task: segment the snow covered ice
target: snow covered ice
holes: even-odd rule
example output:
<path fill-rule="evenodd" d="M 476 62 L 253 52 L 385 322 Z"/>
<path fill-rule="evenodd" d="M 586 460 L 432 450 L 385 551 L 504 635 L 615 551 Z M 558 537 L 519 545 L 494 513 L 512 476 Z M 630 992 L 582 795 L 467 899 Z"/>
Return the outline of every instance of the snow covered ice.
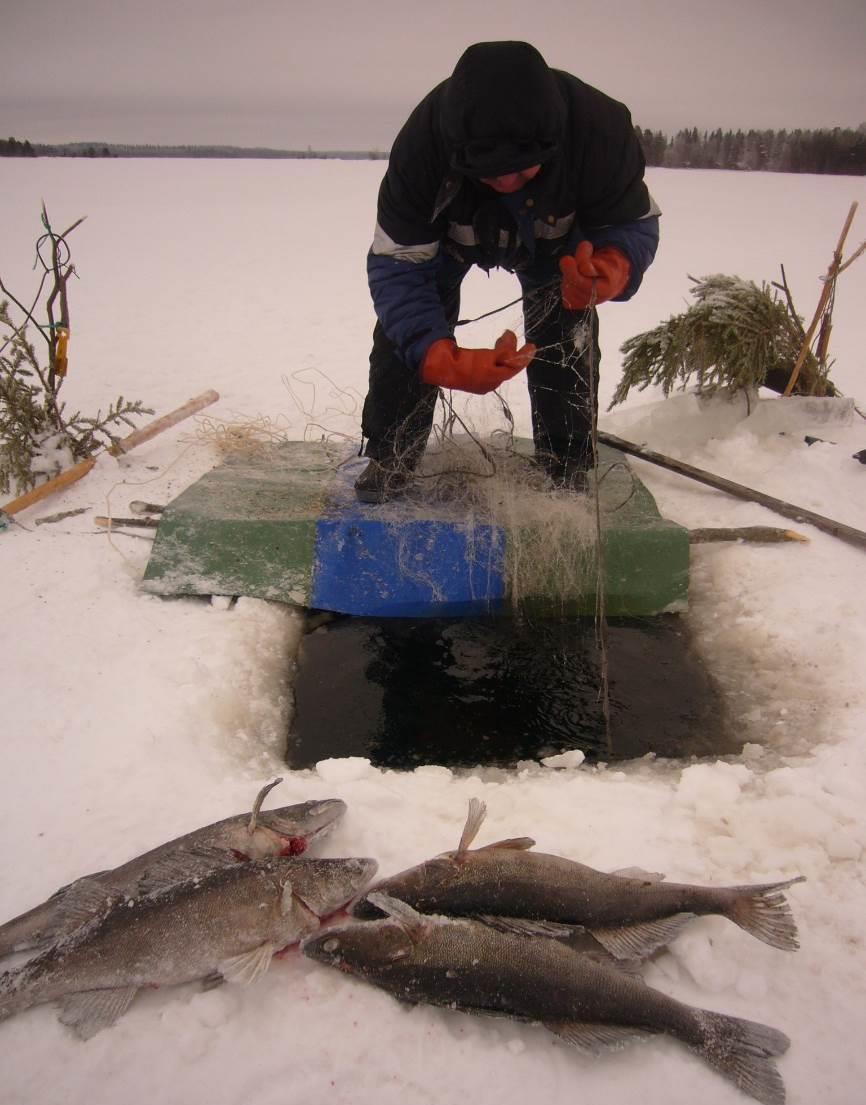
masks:
<path fill-rule="evenodd" d="M 749 744 L 738 759 L 681 763 L 650 759 L 593 768 L 574 756 L 516 771 L 378 770 L 364 760 L 330 760 L 311 771 L 287 772 L 281 756 L 291 712 L 290 684 L 302 619 L 288 608 L 244 598 L 234 605 L 148 596 L 137 590 L 149 548 L 146 539 L 95 531 L 93 514 L 125 514 L 130 499 L 167 502 L 217 461 L 216 449 L 187 422 L 119 460 L 102 455 L 88 477 L 0 534 L 4 746 L 0 917 L 12 917 L 83 872 L 112 867 L 162 841 L 245 807 L 268 776 L 285 775 L 269 805 L 338 796 L 349 810 L 320 853 L 377 857 L 383 877 L 457 845 L 469 797 L 483 798 L 490 811 L 478 843 L 531 834 L 540 848 L 608 870 L 637 866 L 686 882 L 732 884 L 808 876 L 788 892 L 803 947 L 792 955 L 761 945 L 720 918 L 700 918 L 648 969 L 648 981 L 682 1000 L 774 1025 L 793 1039 L 780 1064 L 791 1105 L 848 1105 L 862 1099 L 866 810 L 866 553 L 804 525 L 809 545 L 707 545 L 693 549 L 689 622 Z M 269 417 L 293 437 L 358 434 L 373 316 L 363 271 L 383 163 L 5 159 L 3 163 L 3 282 L 24 300 L 36 288 L 31 263 L 42 198 L 56 226 L 89 216 L 70 241 L 80 279 L 71 283 L 70 375 L 62 393 L 72 408 L 94 409 L 122 393 L 164 413 L 211 386 L 223 397 L 209 418 Z M 193 986 L 142 994 L 116 1027 L 81 1045 L 44 1006 L 0 1025 L 0 1104 L 142 1102 L 276 1105 L 477 1101 L 668 1105 L 695 1101 L 732 1105 L 747 1100 L 678 1046 L 662 1039 L 590 1061 L 534 1027 L 397 1004 L 387 996 L 290 953 L 253 987 L 200 992 Z M 602 411 L 619 380 L 619 344 L 684 309 L 692 276 L 724 271 L 760 283 L 785 267 L 800 314 L 810 316 L 848 205 L 862 201 L 849 241 L 863 239 L 863 179 L 652 169 L 649 184 L 664 213 L 660 254 L 633 302 L 602 306 Z M 602 418 L 603 429 L 866 530 L 866 468 L 850 457 L 866 445 L 866 423 L 846 404 L 762 397 L 757 406 L 643 392 Z M 690 526 L 789 525 L 767 511 L 634 460 L 665 516 Z M 866 260 L 859 260 L 840 279 L 834 318 L 834 383 L 862 407 Z M 465 287 L 463 315 L 473 317 L 516 297 L 514 278 L 473 273 Z M 515 309 L 471 327 L 466 344 L 484 345 L 520 316 Z M 520 433 L 529 432 L 528 400 L 520 377 L 504 388 Z M 496 405 L 471 398 L 467 413 L 482 431 L 498 426 Z M 32 525 L 39 515 L 82 506 L 88 512 L 49 526 Z"/>

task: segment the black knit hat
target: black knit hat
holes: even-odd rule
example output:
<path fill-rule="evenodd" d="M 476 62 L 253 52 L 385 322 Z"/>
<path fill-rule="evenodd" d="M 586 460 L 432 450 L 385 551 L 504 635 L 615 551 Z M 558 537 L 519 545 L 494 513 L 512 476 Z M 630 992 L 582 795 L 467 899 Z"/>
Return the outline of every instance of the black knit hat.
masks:
<path fill-rule="evenodd" d="M 526 42 L 490 42 L 471 45 L 459 59 L 452 75 L 444 85 L 441 112 L 442 131 L 451 151 L 451 167 L 471 177 L 492 177 L 518 171 L 547 160 L 557 151 L 563 129 L 565 108 L 555 77 L 538 51 Z"/>

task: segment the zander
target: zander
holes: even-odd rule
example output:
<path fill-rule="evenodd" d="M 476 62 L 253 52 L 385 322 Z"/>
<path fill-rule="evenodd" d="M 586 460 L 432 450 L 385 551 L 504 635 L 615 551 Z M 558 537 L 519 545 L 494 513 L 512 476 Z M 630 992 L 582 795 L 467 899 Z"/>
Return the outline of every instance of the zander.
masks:
<path fill-rule="evenodd" d="M 387 916 L 382 920 L 331 927 L 302 941 L 303 955 L 358 977 L 407 1002 L 446 1006 L 467 1012 L 504 1015 L 524 1021 L 536 1021 L 571 1045 L 595 1053 L 647 1035 L 666 1034 L 682 1042 L 725 1078 L 764 1105 L 784 1105 L 785 1088 L 773 1059 L 787 1050 L 790 1040 L 781 1032 L 761 1024 L 685 1005 L 617 968 L 600 964 L 557 940 L 499 932 L 478 921 L 424 915 L 387 895 L 371 892 L 368 900 Z"/>
<path fill-rule="evenodd" d="M 296 859 L 279 856 L 240 864 L 224 856 L 213 856 L 211 869 L 202 876 L 193 864 L 189 878 L 180 881 L 177 863 L 172 864 L 165 887 L 158 886 L 159 867 L 151 872 L 152 888 L 137 898 L 115 897 L 103 910 L 64 939 L 19 968 L 0 976 L 0 1021 L 42 1002 L 60 1002 L 60 1019 L 84 1039 L 111 1025 L 126 1012 L 138 989 L 203 980 L 208 987 L 226 981 L 251 982 L 267 969 L 274 954 L 318 929 L 321 919 L 338 911 L 368 883 L 377 869 L 375 860 L 362 858 Z"/>
<path fill-rule="evenodd" d="M 261 789 L 254 803 L 252 813 L 240 814 L 203 827 L 161 845 L 116 868 L 84 876 L 57 891 L 46 901 L 0 926 L 0 957 L 45 946 L 63 938 L 92 916 L 111 895 L 121 893 L 134 896 L 150 871 L 158 865 L 164 882 L 171 862 L 177 862 L 181 877 L 188 877 L 194 863 L 202 874 L 209 868 L 211 853 L 221 853 L 239 859 L 260 859 L 273 855 L 293 856 L 302 854 L 312 841 L 329 831 L 345 812 L 345 803 L 338 799 L 310 801 L 266 811 L 259 809 L 267 793 L 282 780 L 278 779 Z"/>
<path fill-rule="evenodd" d="M 468 817 L 458 848 L 379 882 L 373 889 L 410 904 L 420 912 L 474 917 L 504 928 L 538 932 L 544 935 L 566 934 L 575 927 L 587 930 L 612 955 L 620 959 L 643 958 L 671 941 L 687 921 L 698 915 L 718 914 L 728 918 L 749 933 L 776 948 L 793 951 L 799 946 L 795 922 L 782 891 L 804 877 L 755 886 L 714 887 L 662 882 L 663 876 L 608 874 L 563 857 L 531 851 L 535 842 L 529 838 L 507 839 L 470 851 L 487 809 L 482 802 L 472 798 Z M 382 916 L 365 895 L 351 910 L 359 919 Z"/>

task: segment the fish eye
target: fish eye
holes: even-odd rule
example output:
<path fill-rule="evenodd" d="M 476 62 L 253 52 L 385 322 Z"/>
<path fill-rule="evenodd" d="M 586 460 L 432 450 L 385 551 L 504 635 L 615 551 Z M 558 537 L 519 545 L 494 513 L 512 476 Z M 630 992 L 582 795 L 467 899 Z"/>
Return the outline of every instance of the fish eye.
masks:
<path fill-rule="evenodd" d="M 327 953 L 332 953 L 340 949 L 340 942 L 338 938 L 333 937 L 324 941 L 321 948 Z"/>

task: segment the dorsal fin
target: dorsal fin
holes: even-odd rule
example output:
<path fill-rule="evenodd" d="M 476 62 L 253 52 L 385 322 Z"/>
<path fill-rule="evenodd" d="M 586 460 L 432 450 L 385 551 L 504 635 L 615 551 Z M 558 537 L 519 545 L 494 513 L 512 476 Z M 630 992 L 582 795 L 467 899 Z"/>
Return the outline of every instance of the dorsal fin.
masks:
<path fill-rule="evenodd" d="M 484 820 L 487 812 L 486 804 L 482 801 L 473 797 L 469 802 L 467 817 L 457 849 L 454 855 L 458 861 L 463 858 L 477 835 Z"/>
<path fill-rule="evenodd" d="M 200 848 L 180 849 L 162 857 L 148 867 L 142 876 L 135 884 L 135 895 L 149 895 L 161 893 L 179 884 L 202 879 L 218 871 L 240 867 L 239 861 L 230 853 L 216 848 L 198 847 Z"/>
<path fill-rule="evenodd" d="M 251 836 L 256 828 L 258 815 L 264 800 L 268 793 L 283 781 L 282 777 L 278 777 L 273 781 L 261 788 L 254 802 L 248 827 L 248 832 Z"/>
<path fill-rule="evenodd" d="M 62 898 L 57 899 L 57 905 L 51 921 L 46 927 L 43 936 L 45 940 L 53 940 L 64 934 L 70 933 L 99 917 L 125 896 L 122 888 L 114 887 L 108 882 L 102 882 L 97 878 L 86 876 L 64 888 Z"/>
<path fill-rule="evenodd" d="M 509 838 L 494 842 L 476 849 L 477 853 L 492 850 L 506 849 L 513 850 L 529 850 L 534 847 L 536 842 L 533 838 L 525 837 L 520 837 L 516 838 Z"/>
<path fill-rule="evenodd" d="M 431 918 L 420 913 L 407 903 L 379 891 L 371 891 L 367 896 L 370 903 L 389 917 L 398 922 L 414 944 L 424 936 L 432 923 Z"/>
<path fill-rule="evenodd" d="M 554 939 L 564 939 L 573 937 L 576 926 L 542 920 L 483 914 L 474 918 L 488 927 L 500 932 L 531 937 L 544 937 Z"/>

